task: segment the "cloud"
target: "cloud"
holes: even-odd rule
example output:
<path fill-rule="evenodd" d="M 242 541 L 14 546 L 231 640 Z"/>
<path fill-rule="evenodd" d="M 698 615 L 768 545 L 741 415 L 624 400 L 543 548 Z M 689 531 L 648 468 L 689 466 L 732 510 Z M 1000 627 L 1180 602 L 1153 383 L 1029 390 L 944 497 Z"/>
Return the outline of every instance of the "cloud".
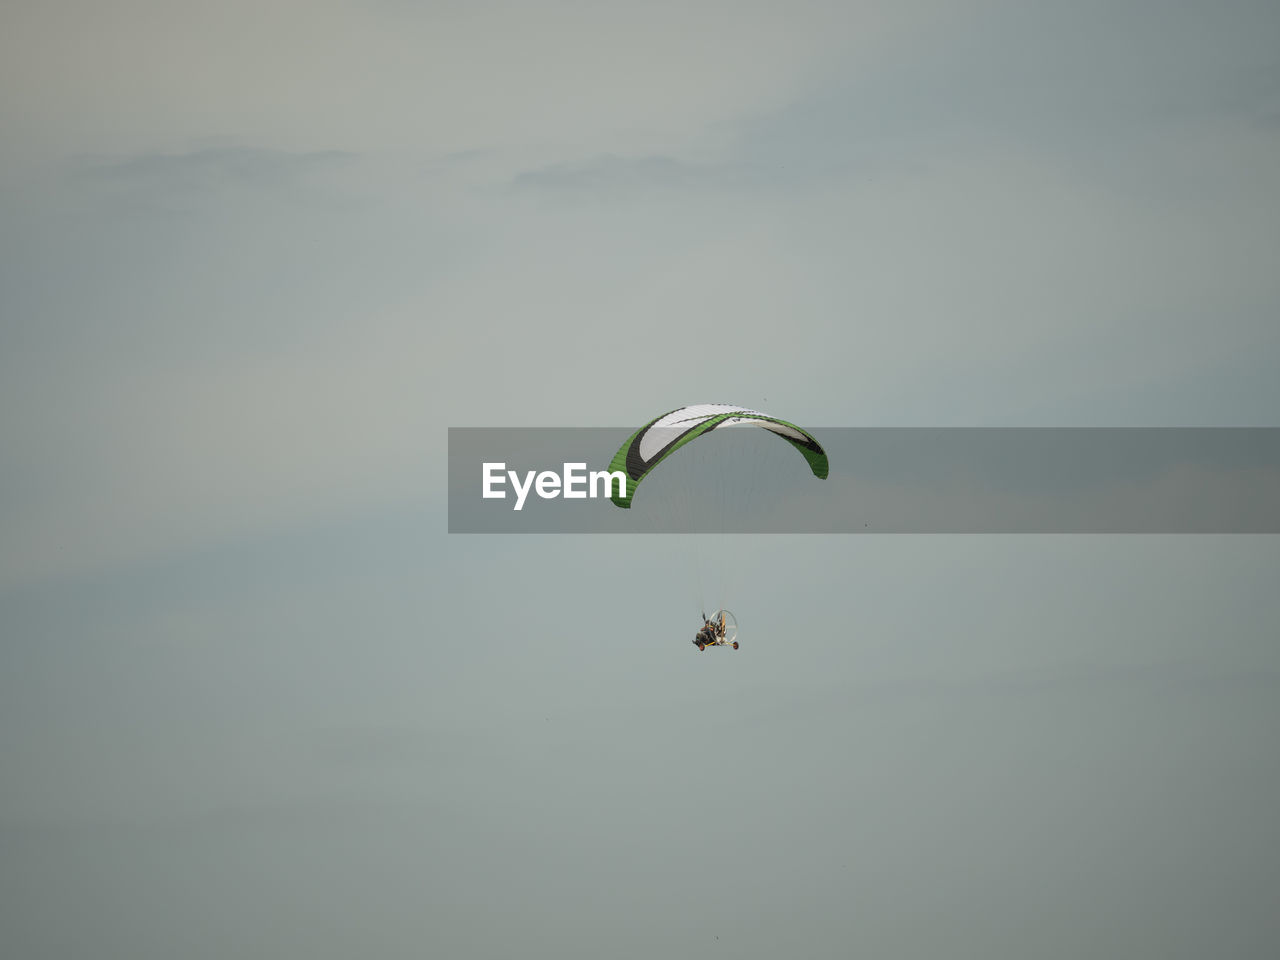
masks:
<path fill-rule="evenodd" d="M 87 198 L 128 211 L 182 212 L 235 199 L 276 204 L 311 188 L 316 174 L 340 170 L 355 156 L 344 151 L 293 152 L 243 146 L 208 148 L 179 153 L 149 153 L 120 157 L 80 157 L 71 163 L 68 173 L 69 185 Z"/>
<path fill-rule="evenodd" d="M 1231 25 L 1215 20 L 1211 45 L 1187 81 L 1169 65 L 1197 45 L 1185 13 L 1162 22 L 1151 68 L 1126 85 L 1124 50 L 1140 37 L 1132 9 L 1104 45 L 1103 83 L 1072 59 L 1100 29 L 1083 13 L 1036 14 L 980 5 L 945 15 L 816 4 L 798 21 L 760 5 L 726 22 L 723 8 L 590 7 L 557 24 L 519 9 L 330 7 L 294 22 L 280 6 L 251 37 L 220 7 L 193 24 L 161 12 L 137 35 L 113 21 L 76 74 L 42 88 L 52 54 L 80 51 L 82 35 L 33 5 L 23 24 L 27 47 L 52 53 L 9 60 L 0 109 L 30 90 L 49 90 L 10 139 L 36 126 L 59 135 L 42 145 L 62 177 L 46 191 L 8 190 L 1 219 L 0 425 L 5 435 L 5 568 L 10 574 L 143 553 L 401 494 L 452 425 L 623 422 L 686 400 L 713 357 L 732 399 L 844 424 L 1131 423 L 1137 395 L 1156 382 L 1164 399 L 1145 423 L 1206 422 L 1205 399 L 1222 397 L 1233 358 L 1265 358 L 1275 298 L 1275 135 L 1220 116 L 1222 97 L 1204 95 L 1206 122 L 1121 142 L 1106 135 L 1204 88 L 1229 90 Z M 1263 359 L 1251 386 L 1217 405 L 1225 422 L 1257 422 L 1276 381 Z M 386 69 L 356 77 L 316 49 Z M 302 21 L 314 47 L 279 45 Z M 1243 70 L 1265 88 L 1256 43 Z M 233 84 L 227 77 L 227 48 L 246 55 Z M 1100 178 L 1074 161 L 1090 153 L 1105 159 Z M 1057 26 L 1080 42 L 1055 53 Z M 169 45 L 142 42 L 162 28 L 173 30 Z M 1102 94 L 1114 80 L 1125 99 L 1110 105 Z M 1142 193 L 1114 173 L 1141 172 Z"/>
<path fill-rule="evenodd" d="M 516 189 L 529 190 L 588 191 L 602 193 L 630 193 L 652 190 L 703 190 L 717 188 L 742 177 L 741 171 L 722 165 L 689 163 L 665 156 L 624 157 L 606 155 L 585 162 L 552 165 L 519 173 L 512 182 Z"/>
<path fill-rule="evenodd" d="M 77 172 L 86 180 L 102 183 L 124 184 L 137 189 L 151 190 L 216 188 L 230 186 L 252 186 L 272 188 L 290 184 L 314 169 L 349 158 L 351 154 L 342 151 L 292 152 L 250 147 L 224 147 L 198 150 L 184 153 L 152 153 L 120 158 L 98 157 L 82 158 L 76 165 Z"/>

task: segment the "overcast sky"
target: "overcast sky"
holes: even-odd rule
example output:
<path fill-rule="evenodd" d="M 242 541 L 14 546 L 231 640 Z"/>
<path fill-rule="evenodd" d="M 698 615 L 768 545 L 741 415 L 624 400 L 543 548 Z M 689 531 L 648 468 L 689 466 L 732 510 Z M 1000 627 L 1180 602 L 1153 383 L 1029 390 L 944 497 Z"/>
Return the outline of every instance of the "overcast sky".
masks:
<path fill-rule="evenodd" d="M 116 958 L 523 956 L 1273 957 L 1280 953 L 1279 546 L 1273 537 L 758 537 L 709 553 L 673 537 L 452 537 L 444 531 L 448 426 L 633 426 L 685 402 L 740 402 L 809 426 L 1276 426 L 1280 385 L 1280 12 L 1266 2 L 549 3 L 233 0 L 219 4 L 14 0 L 0 14 L 0 949 L 5 955 Z M 732 585 L 744 649 L 700 654 L 690 645 L 706 571 Z"/>

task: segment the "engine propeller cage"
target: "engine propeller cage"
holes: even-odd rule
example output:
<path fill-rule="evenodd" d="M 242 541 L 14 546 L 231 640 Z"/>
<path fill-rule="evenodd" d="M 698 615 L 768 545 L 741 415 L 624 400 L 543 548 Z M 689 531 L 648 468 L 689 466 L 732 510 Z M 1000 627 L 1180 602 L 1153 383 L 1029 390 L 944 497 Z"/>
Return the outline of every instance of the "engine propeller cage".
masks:
<path fill-rule="evenodd" d="M 722 609 L 713 614 L 707 619 L 716 626 L 717 643 L 731 645 L 736 641 L 738 633 L 738 626 L 735 616 L 729 611 Z"/>
<path fill-rule="evenodd" d="M 730 646 L 736 650 L 739 645 L 737 640 L 738 630 L 736 619 L 731 612 L 722 609 L 717 611 L 711 616 L 706 618 L 707 622 L 714 626 L 716 633 L 716 640 L 705 644 L 699 640 L 695 641 L 700 651 L 709 646 Z"/>

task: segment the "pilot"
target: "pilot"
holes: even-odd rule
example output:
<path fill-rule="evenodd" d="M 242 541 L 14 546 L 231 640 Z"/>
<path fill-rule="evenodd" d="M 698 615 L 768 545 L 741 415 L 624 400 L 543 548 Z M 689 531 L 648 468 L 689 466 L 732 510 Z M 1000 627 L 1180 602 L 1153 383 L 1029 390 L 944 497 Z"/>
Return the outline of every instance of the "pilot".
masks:
<path fill-rule="evenodd" d="M 704 623 L 696 635 L 694 640 L 694 644 L 701 647 L 706 645 L 710 645 L 716 643 L 717 633 L 717 629 L 715 625 L 704 617 Z"/>

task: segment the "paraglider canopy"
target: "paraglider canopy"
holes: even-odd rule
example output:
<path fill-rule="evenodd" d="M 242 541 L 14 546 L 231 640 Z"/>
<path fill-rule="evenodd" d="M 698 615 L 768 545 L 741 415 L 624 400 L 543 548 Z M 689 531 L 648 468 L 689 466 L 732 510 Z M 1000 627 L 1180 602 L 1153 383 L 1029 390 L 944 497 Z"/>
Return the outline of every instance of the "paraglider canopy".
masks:
<path fill-rule="evenodd" d="M 658 464 L 685 445 L 713 430 L 729 427 L 753 426 L 768 430 L 787 442 L 804 457 L 814 476 L 825 480 L 829 467 L 826 453 L 814 437 L 797 425 L 762 412 L 727 404 L 697 404 L 679 408 L 654 419 L 635 432 L 622 446 L 611 461 L 609 470 L 623 472 L 626 478 L 625 489 L 610 496 L 613 503 L 620 508 L 630 508 L 637 486 Z"/>

